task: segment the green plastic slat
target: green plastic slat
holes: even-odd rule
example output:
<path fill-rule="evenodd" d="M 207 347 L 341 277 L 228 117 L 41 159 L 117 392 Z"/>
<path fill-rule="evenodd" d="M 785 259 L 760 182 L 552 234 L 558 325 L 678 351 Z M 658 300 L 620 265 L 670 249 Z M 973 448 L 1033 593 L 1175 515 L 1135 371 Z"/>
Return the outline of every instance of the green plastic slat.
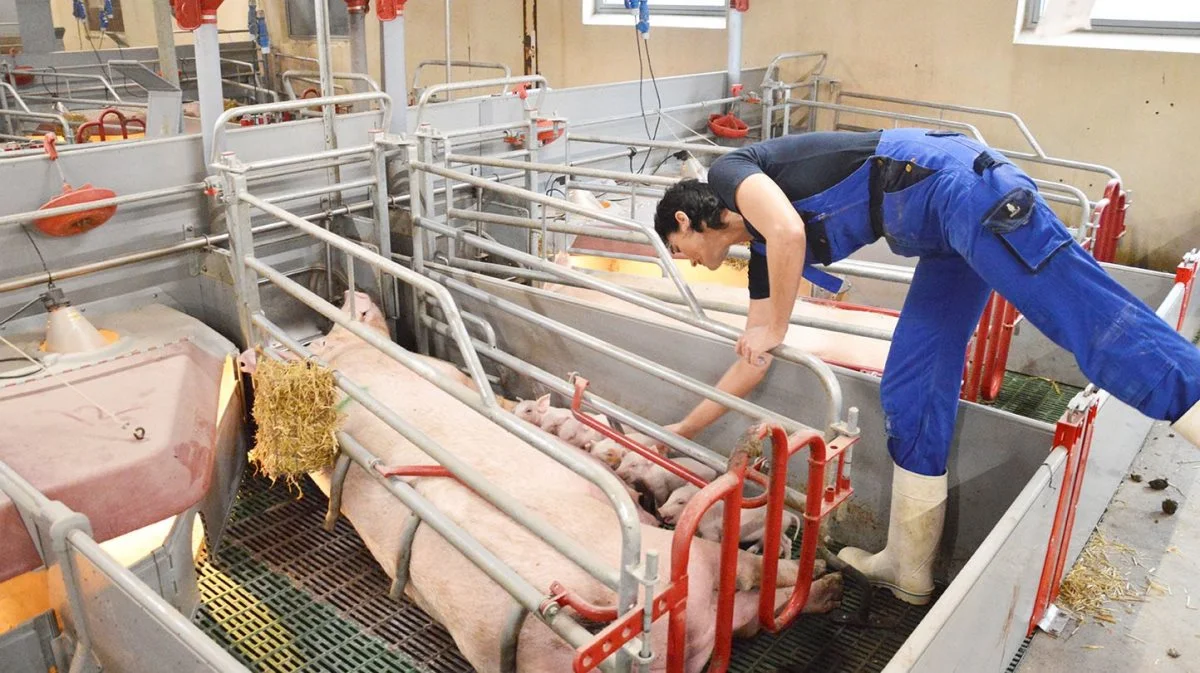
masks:
<path fill-rule="evenodd" d="M 999 395 L 991 406 L 1012 413 L 1050 423 L 1056 422 L 1066 409 L 1068 402 L 1082 389 L 1076 387 L 1010 371 L 1005 373 L 1004 382 Z"/>

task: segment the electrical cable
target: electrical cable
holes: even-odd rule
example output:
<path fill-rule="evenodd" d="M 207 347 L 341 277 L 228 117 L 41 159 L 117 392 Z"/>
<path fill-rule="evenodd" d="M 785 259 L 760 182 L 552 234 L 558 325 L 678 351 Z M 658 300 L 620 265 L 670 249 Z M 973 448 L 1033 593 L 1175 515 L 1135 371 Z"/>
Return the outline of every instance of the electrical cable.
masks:
<path fill-rule="evenodd" d="M 53 288 L 54 286 L 52 274 L 49 269 L 39 247 L 36 243 L 32 235 L 29 230 L 27 225 L 22 225 L 21 229 L 26 235 L 26 236 L 33 247 L 39 259 L 44 272 L 47 276 L 47 285 L 48 289 Z"/>

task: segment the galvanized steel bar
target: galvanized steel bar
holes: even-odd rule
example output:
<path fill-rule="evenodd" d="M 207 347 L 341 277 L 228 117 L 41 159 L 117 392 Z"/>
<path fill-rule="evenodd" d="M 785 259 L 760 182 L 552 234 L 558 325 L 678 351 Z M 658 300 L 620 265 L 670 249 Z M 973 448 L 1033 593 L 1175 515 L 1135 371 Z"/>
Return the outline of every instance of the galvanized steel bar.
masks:
<path fill-rule="evenodd" d="M 461 67 L 499 70 L 503 72 L 503 77 L 508 78 L 512 76 L 511 68 L 506 64 L 498 62 L 491 62 L 467 60 L 451 60 L 449 64 L 453 67 Z M 419 81 L 421 71 L 430 66 L 445 66 L 445 60 L 425 60 L 418 63 L 413 73 L 411 86 L 411 90 L 421 90 Z M 508 93 L 508 85 L 505 85 L 502 93 Z"/>
<path fill-rule="evenodd" d="M 124 195 L 72 205 L 33 211 L 28 211 L 0 217 L 0 226 L 9 225 L 25 224 L 34 220 L 50 217 L 81 212 L 93 209 L 159 199 L 170 196 L 193 193 L 197 194 L 206 187 L 203 183 L 193 183 L 185 185 Z"/>
<path fill-rule="evenodd" d="M 20 277 L 0 283 L 0 293 L 28 288 L 46 283 L 52 280 L 59 281 L 91 274 L 142 262 L 187 252 L 227 242 L 229 238 L 228 232 L 216 235 L 195 237 L 173 244 L 150 250 L 138 252 L 52 272 L 48 274 L 41 272 Z M 373 208 L 371 202 L 365 202 L 305 216 L 306 219 L 321 219 L 336 215 L 343 215 Z M 255 234 L 263 234 L 290 227 L 288 223 L 278 221 L 255 226 L 250 230 Z"/>
<path fill-rule="evenodd" d="M 459 154 L 450 154 L 445 158 L 450 162 L 454 162 L 520 170 L 533 170 L 548 173 L 592 177 L 645 185 L 669 187 L 680 181 L 676 178 L 663 177 L 590 168 L 572 167 L 559 164 L 551 164 L 513 161 L 480 156 Z"/>
<path fill-rule="evenodd" d="M 215 163 L 219 155 L 223 150 L 223 142 L 227 123 L 234 117 L 246 115 L 294 110 L 315 106 L 331 106 L 339 104 L 351 104 L 367 101 L 379 101 L 383 115 L 382 126 L 387 128 L 392 112 L 392 100 L 387 94 L 379 92 L 364 93 L 277 102 L 258 105 L 243 106 L 224 111 L 216 120 L 211 151 L 208 156 L 210 163 Z"/>
<path fill-rule="evenodd" d="M 351 190 L 372 187 L 377 184 L 375 176 L 341 183 L 322 185 L 308 189 L 276 195 L 263 199 L 267 202 L 274 204 L 278 203 Z"/>
<path fill-rule="evenodd" d="M 57 122 L 64 130 L 63 142 L 67 144 L 73 144 L 75 140 L 69 124 L 63 115 L 52 113 L 32 112 L 21 110 L 14 110 L 0 109 L 0 116 L 11 119 L 49 120 Z M 38 138 L 30 138 L 31 142 Z"/>
<path fill-rule="evenodd" d="M 913 268 L 881 264 L 852 260 L 843 260 L 824 267 L 826 271 L 851 276 L 905 284 L 911 284 L 913 275 Z"/>
<path fill-rule="evenodd" d="M 411 486 L 402 480 L 385 477 L 370 466 L 377 458 L 351 436 L 339 431 L 338 438 L 343 450 L 370 475 L 447 541 L 527 610 L 540 617 L 539 607 L 548 596 L 539 591 L 452 520 Z M 551 619 L 542 619 L 552 630 L 574 647 L 579 647 L 591 641 L 593 636 L 568 616 L 560 613 Z"/>
<path fill-rule="evenodd" d="M 681 310 L 628 289 L 537 258 L 492 241 L 421 218 L 414 218 L 414 224 L 469 243 L 482 250 L 511 259 L 531 268 L 539 269 L 563 278 L 571 279 L 584 286 L 599 291 L 735 341 L 740 338 L 742 331 L 722 323 Z M 840 386 L 829 366 L 811 354 L 790 346 L 780 345 L 771 352 L 782 358 L 807 367 L 816 374 L 830 399 L 829 422 L 830 427 L 841 419 L 843 401 Z M 748 407 L 730 407 L 752 416 L 765 409 L 752 405 Z M 724 398 L 729 397 L 745 404 L 744 400 L 721 393 L 722 399 L 714 400 L 724 404 Z M 796 425 L 795 421 L 776 415 L 791 427 Z M 545 319 L 534 314 L 537 319 Z"/>
<path fill-rule="evenodd" d="M 682 104 L 660 108 L 648 109 L 644 110 L 645 115 L 663 115 L 669 112 L 678 112 L 695 109 L 700 109 L 727 105 L 742 100 L 737 96 L 721 98 Z M 640 119 L 643 115 L 643 111 L 634 112 L 597 119 L 584 120 L 572 123 L 572 128 L 578 129 L 583 127 L 596 126 L 634 119 Z"/>
<path fill-rule="evenodd" d="M 534 106 L 539 108 L 549 83 L 543 75 L 525 75 L 513 77 L 507 77 L 492 79 L 463 81 L 446 84 L 433 85 L 423 91 L 416 105 L 417 116 L 413 127 L 420 127 L 425 107 L 432 96 L 438 93 L 489 87 L 522 84 L 540 84 L 537 104 Z"/>
<path fill-rule="evenodd" d="M 273 215 L 332 247 L 348 253 L 378 270 L 403 280 L 435 298 L 443 308 L 459 340 L 460 353 L 471 373 L 471 377 L 479 388 L 479 394 L 484 405 L 495 408 L 498 404 L 473 349 L 468 345 L 469 335 L 455 304 L 446 289 L 417 273 L 307 221 L 288 211 L 247 193 L 243 193 L 238 196 L 242 201 L 266 213 Z"/>
<path fill-rule="evenodd" d="M 517 673 L 517 658 L 519 643 L 519 636 L 529 612 L 525 607 L 518 605 L 510 610 L 504 621 L 500 641 L 500 673 Z"/>
<path fill-rule="evenodd" d="M 558 233 L 591 236 L 630 243 L 649 244 L 649 237 L 639 233 L 598 227 L 565 223 L 547 223 L 546 230 Z M 449 218 L 510 226 L 528 229 L 541 229 L 543 224 L 538 220 L 492 213 L 452 208 L 447 212 Z"/>
<path fill-rule="evenodd" d="M 586 216 L 593 219 L 625 228 L 641 231 L 647 236 L 649 242 L 663 260 L 671 260 L 671 255 L 665 245 L 650 226 L 633 220 L 597 212 L 563 199 L 559 199 L 535 192 L 477 177 L 457 171 L 447 169 L 422 161 L 409 162 L 411 168 L 424 171 L 493 191 L 513 196 L 544 205 L 552 206 L 560 210 Z M 687 302 L 689 307 L 695 316 L 703 317 L 703 312 L 690 289 L 674 264 L 669 262 L 666 267 L 669 276 Z M 534 259 L 539 262 L 544 260 Z"/>
<path fill-rule="evenodd" d="M 666 431 L 659 425 L 624 409 L 590 392 L 584 392 L 584 399 L 589 406 L 627 426 L 632 428 L 719 472 L 725 472 L 728 459 L 690 440 Z M 482 355 L 565 396 L 574 395 L 574 387 L 562 379 L 497 347 L 491 347 L 479 340 L 474 340 L 474 344 Z M 433 328 L 445 336 L 450 336 L 443 323 L 438 323 Z"/>
<path fill-rule="evenodd" d="M 167 632 L 190 650 L 196 657 L 215 671 L 234 673 L 248 670 L 157 593 L 139 579 L 127 568 L 112 557 L 84 530 L 76 529 L 67 533 L 66 539 L 70 547 L 94 566 L 117 588 L 139 606 Z M 82 614 L 76 616 L 77 624 L 88 617 Z M 79 580 L 72 579 L 68 584 Z"/>
<path fill-rule="evenodd" d="M 574 133 L 569 137 L 573 141 L 601 144 L 624 145 L 676 151 L 684 150 L 695 153 L 722 155 L 733 152 L 737 148 L 692 143 L 638 139 L 631 139 L 612 136 L 584 135 Z"/>
<path fill-rule="evenodd" d="M 394 600 L 398 601 L 402 598 L 404 590 L 410 580 L 410 574 L 412 547 L 415 536 L 421 522 L 421 518 L 411 511 L 401 528 L 398 544 L 399 551 L 394 566 L 393 580 L 389 589 L 389 596 Z"/>
<path fill-rule="evenodd" d="M 332 532 L 340 514 L 343 490 L 350 463 L 349 458 L 344 454 L 339 454 L 330 476 L 330 490 L 326 515 L 323 524 L 325 530 Z"/>
<path fill-rule="evenodd" d="M 10 93 L 14 101 L 24 112 L 30 112 L 29 108 L 14 87 L 9 83 L 4 81 L 0 81 L 0 88 Z M 3 94 L 0 94 L 0 100 L 5 100 Z"/>
<path fill-rule="evenodd" d="M 982 143 L 986 144 L 986 140 L 976 126 L 968 123 L 910 114 L 893 112 L 847 105 L 787 97 L 782 104 L 804 106 L 819 109 L 832 110 L 867 116 L 921 123 L 927 123 L 937 127 L 954 128 L 968 131 L 973 138 Z"/>
<path fill-rule="evenodd" d="M 302 164 L 314 161 L 370 154 L 373 150 L 371 146 L 367 145 L 323 151 L 255 162 L 249 162 L 243 165 L 246 171 L 256 172 L 268 169 L 284 167 L 294 167 L 298 164 Z M 311 170 L 311 167 L 307 167 L 302 170 Z M 251 179 L 261 176 L 254 175 Z"/>
<path fill-rule="evenodd" d="M 616 589 L 620 586 L 622 573 L 606 564 L 593 553 L 531 511 L 517 499 L 488 482 L 484 475 L 364 390 L 343 374 L 334 369 L 335 384 L 346 394 L 449 471 L 466 486 L 578 565 L 609 588 Z M 247 266 L 273 281 L 282 290 L 363 339 L 401 364 L 462 401 L 469 396 L 470 391 L 451 381 L 385 337 L 347 316 L 327 302 L 272 268 L 252 258 L 246 258 Z M 630 510 L 635 525 L 640 526 L 633 503 L 620 480 L 607 468 L 587 460 L 575 449 L 555 440 L 505 411 L 492 408 L 504 417 L 501 427 L 531 444 L 530 438 L 551 449 L 545 453 L 587 479 L 585 472 L 602 476 L 592 481 L 603 489 L 603 481 L 614 482 L 608 486 L 619 489 Z M 276 332 L 281 330 L 259 313 L 254 321 L 287 345 Z M 640 527 L 630 536 L 624 538 L 637 548 L 635 558 L 640 552 Z M 298 355 L 318 362 L 307 349 L 301 349 Z M 374 473 L 373 465 L 368 464 L 363 467 Z M 588 466 L 583 470 L 574 470 L 575 466 Z M 500 416 L 488 416 L 497 422 Z"/>
<path fill-rule="evenodd" d="M 806 425 L 733 395 L 726 393 L 693 378 L 571 327 L 467 284 L 440 272 L 429 270 L 428 275 L 451 289 L 473 299 L 521 318 L 539 327 L 563 336 L 586 347 L 706 399 L 713 401 L 756 420 L 769 420 L 777 422 L 792 430 L 809 429 Z"/>

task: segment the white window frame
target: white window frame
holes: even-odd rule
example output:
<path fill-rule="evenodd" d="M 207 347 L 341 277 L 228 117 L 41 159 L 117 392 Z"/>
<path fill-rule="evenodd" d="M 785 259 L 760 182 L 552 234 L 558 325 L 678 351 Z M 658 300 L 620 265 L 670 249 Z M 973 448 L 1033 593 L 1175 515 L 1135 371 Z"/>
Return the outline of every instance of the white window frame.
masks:
<path fill-rule="evenodd" d="M 650 19 L 651 33 L 657 27 L 717 29 L 725 29 L 728 1 L 718 3 L 714 0 L 706 2 L 688 3 L 682 1 L 676 7 L 665 7 L 651 0 L 650 7 L 651 15 Z M 624 25 L 631 26 L 636 23 L 632 11 L 624 9 L 622 0 L 581 0 L 583 24 L 588 25 Z"/>
<path fill-rule="evenodd" d="M 1192 21 L 1168 21 L 1092 19 L 1091 24 L 1091 32 L 1138 34 L 1169 35 L 1200 36 L 1200 20 Z M 1035 29 L 1046 0 L 1028 0 L 1026 15 L 1027 29 Z"/>
<path fill-rule="evenodd" d="M 1079 30 L 1063 35 L 1052 37 L 1043 37 L 1035 34 L 1038 19 L 1045 0 L 1019 0 L 1013 43 L 1017 44 L 1164 52 L 1189 53 L 1200 53 L 1200 22 L 1182 22 L 1127 20 L 1093 20 L 1091 30 Z"/>
<path fill-rule="evenodd" d="M 303 3 L 306 9 L 311 8 L 312 4 L 310 0 L 285 0 L 284 4 L 287 33 L 289 38 L 295 40 L 316 40 L 315 22 L 314 18 L 311 32 L 304 29 L 298 17 L 293 16 L 293 3 Z M 329 0 L 331 40 L 344 40 L 349 38 L 348 17 L 348 7 L 340 0 Z"/>

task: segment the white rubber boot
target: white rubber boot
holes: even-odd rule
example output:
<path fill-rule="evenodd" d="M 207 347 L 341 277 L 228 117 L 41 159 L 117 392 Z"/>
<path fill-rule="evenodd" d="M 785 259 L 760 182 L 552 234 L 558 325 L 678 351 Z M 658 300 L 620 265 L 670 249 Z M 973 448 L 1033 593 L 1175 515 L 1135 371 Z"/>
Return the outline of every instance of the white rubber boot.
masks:
<path fill-rule="evenodd" d="M 1200 447 L 1200 401 L 1189 409 L 1182 417 L 1172 424 L 1173 430 L 1196 446 Z"/>
<path fill-rule="evenodd" d="M 943 529 L 947 491 L 947 476 L 930 477 L 910 472 L 896 465 L 894 471 L 887 545 L 881 552 L 873 555 L 864 550 L 848 547 L 841 550 L 838 557 L 865 574 L 874 584 L 888 587 L 897 598 L 914 605 L 928 604 L 933 591 L 932 567 Z M 1200 427 L 1200 413 L 1195 423 Z"/>

